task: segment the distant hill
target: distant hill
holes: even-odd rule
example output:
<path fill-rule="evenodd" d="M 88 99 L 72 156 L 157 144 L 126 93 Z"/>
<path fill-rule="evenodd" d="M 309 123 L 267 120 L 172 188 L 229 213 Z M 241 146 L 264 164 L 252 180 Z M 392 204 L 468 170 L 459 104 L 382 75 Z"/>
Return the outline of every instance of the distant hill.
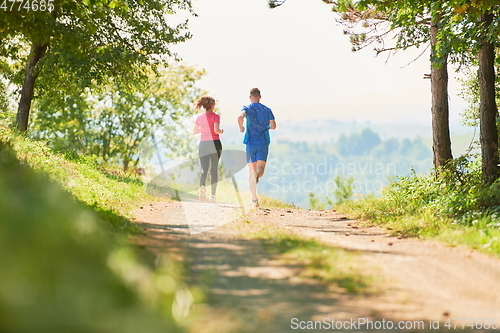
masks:
<path fill-rule="evenodd" d="M 333 178 L 337 176 L 354 179 L 355 193 L 361 196 L 370 194 L 379 195 L 383 187 L 396 177 L 408 175 L 412 170 L 418 173 L 428 173 L 432 167 L 432 135 L 430 126 L 419 124 L 391 124 L 344 122 L 331 119 L 278 122 L 277 131 L 271 132 L 272 143 L 266 175 L 259 186 L 262 194 L 306 208 L 309 203 L 309 193 L 313 193 L 319 197 L 330 196 L 334 186 Z M 474 129 L 454 124 L 451 130 L 454 155 L 459 156 L 468 150 L 474 135 Z M 241 142 L 242 136 L 234 125 L 228 124 L 225 128 L 225 133 L 222 139 L 225 149 L 245 149 Z M 246 171 L 239 178 L 239 182 L 245 187 Z"/>
<path fill-rule="evenodd" d="M 342 133 L 348 135 L 352 133 L 360 132 L 367 127 L 379 135 L 382 140 L 390 138 L 402 139 L 406 138 L 413 139 L 418 137 L 431 144 L 432 133 L 430 124 L 398 123 L 347 122 L 325 117 L 325 119 L 295 120 L 277 120 L 278 124 L 278 128 L 275 132 L 271 132 L 274 142 L 300 141 L 317 142 L 332 142 L 332 140 L 337 140 Z M 458 141 L 452 143 L 457 146 L 457 152 L 461 152 L 463 147 L 469 145 L 472 136 L 474 132 L 474 128 L 455 123 L 451 125 L 451 131 L 452 137 Z M 231 144 L 237 144 L 241 142 L 242 135 L 239 131 L 236 124 L 236 119 L 232 122 L 227 119 L 223 120 L 223 124 L 225 131 L 223 138 L 224 142 Z"/>

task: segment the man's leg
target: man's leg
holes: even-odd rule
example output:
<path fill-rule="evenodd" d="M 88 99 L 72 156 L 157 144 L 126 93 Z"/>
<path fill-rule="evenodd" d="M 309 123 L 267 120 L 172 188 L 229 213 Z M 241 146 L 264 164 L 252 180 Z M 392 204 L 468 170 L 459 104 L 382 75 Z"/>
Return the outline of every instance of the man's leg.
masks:
<path fill-rule="evenodd" d="M 266 161 L 260 160 L 259 159 L 256 163 L 256 172 L 257 180 L 263 176 L 264 174 L 266 165 Z"/>
<path fill-rule="evenodd" d="M 264 174 L 267 158 L 268 157 L 269 145 L 267 144 L 262 144 L 264 145 L 259 145 L 259 146 L 256 153 L 256 157 L 255 159 L 257 164 L 256 165 L 256 181 L 258 182 L 259 180 Z"/>
<path fill-rule="evenodd" d="M 257 181 L 256 174 L 257 166 L 257 162 L 252 162 L 254 163 L 248 163 L 249 175 L 249 185 L 253 201 L 258 200 L 257 193 Z"/>

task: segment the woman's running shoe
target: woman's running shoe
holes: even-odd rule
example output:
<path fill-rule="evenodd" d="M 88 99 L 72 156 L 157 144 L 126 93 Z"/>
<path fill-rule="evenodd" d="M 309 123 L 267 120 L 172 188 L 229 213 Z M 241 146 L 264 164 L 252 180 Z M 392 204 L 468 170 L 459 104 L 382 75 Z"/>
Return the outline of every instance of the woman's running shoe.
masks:
<path fill-rule="evenodd" d="M 199 201 L 201 202 L 205 202 L 206 200 L 206 195 L 205 197 L 206 190 L 205 186 L 201 186 L 199 192 Z"/>

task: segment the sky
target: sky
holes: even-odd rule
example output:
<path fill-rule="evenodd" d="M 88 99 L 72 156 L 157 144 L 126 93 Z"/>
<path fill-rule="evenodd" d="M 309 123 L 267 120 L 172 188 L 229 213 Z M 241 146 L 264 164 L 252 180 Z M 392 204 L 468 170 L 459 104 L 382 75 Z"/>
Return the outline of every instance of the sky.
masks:
<path fill-rule="evenodd" d="M 271 107 L 279 124 L 280 120 L 301 121 L 305 119 L 320 119 L 331 118 L 343 121 L 386 123 L 430 124 L 430 80 L 423 79 L 424 74 L 430 73 L 429 52 L 415 60 L 424 50 L 408 50 L 390 57 L 385 53 L 377 56 L 372 46 L 357 52 L 352 52 L 348 37 L 343 34 L 343 27 L 336 22 L 337 15 L 331 11 L 331 6 L 319 0 L 289 0 L 279 8 L 269 9 L 266 0 L 193 0 L 193 7 L 198 16 L 190 19 L 191 40 L 175 46 L 175 50 L 186 64 L 206 70 L 207 74 L 197 85 L 216 98 L 221 115 L 230 117 L 240 112 L 242 105 L 249 103 L 248 94 L 250 88 L 257 87 L 261 89 L 262 103 Z M 450 69 L 450 119 L 452 123 L 459 123 L 460 114 L 468 105 L 459 96 L 460 86 L 453 78 L 458 75 Z"/>

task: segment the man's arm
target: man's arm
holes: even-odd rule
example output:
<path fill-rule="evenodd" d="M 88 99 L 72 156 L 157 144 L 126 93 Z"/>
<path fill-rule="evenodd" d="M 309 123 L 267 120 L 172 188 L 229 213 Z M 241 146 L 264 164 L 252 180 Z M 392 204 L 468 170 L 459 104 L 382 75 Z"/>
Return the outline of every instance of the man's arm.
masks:
<path fill-rule="evenodd" d="M 246 115 L 246 112 L 244 111 L 242 111 L 239 116 L 238 119 L 238 123 L 240 130 L 240 132 L 244 132 L 245 130 L 244 126 L 243 125 L 244 119 Z"/>
<path fill-rule="evenodd" d="M 270 125 L 270 129 L 273 130 L 277 129 L 276 128 L 276 122 L 274 119 L 269 121 Z"/>

